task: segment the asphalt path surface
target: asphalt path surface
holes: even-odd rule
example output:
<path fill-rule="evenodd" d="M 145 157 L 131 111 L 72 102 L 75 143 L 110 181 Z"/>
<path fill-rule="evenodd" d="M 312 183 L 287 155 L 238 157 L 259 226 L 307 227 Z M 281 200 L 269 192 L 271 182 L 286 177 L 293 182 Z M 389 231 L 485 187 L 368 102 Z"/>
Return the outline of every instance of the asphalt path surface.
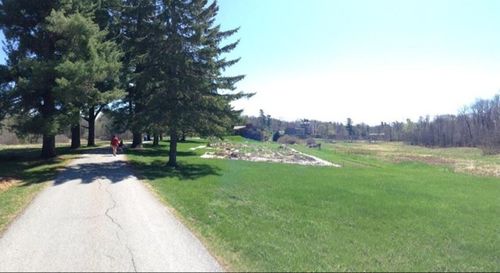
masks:
<path fill-rule="evenodd" d="M 146 271 L 222 271 L 221 267 L 196 237 L 166 209 L 134 175 L 125 160 L 124 155 L 112 156 L 109 149 L 99 149 L 90 154 L 85 154 L 74 160 L 61 172 L 51 186 L 42 191 L 21 215 L 10 226 L 0 239 L 0 271 L 119 271 L 123 272 Z"/>

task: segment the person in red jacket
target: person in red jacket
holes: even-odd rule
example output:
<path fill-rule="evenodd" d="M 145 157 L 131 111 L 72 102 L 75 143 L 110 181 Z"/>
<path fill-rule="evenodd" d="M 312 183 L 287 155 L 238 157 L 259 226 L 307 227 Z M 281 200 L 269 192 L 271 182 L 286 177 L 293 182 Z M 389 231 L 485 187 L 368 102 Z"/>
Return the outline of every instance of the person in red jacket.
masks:
<path fill-rule="evenodd" d="M 113 156 L 116 156 L 117 149 L 120 143 L 120 139 L 115 135 L 114 135 L 111 141 L 112 151 L 113 152 Z"/>

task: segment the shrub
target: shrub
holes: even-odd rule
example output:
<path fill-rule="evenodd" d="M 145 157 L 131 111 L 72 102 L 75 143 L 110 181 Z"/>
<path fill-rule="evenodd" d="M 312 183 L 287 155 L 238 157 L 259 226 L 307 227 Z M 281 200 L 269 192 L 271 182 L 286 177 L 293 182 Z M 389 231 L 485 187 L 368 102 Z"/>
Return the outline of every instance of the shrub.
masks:
<path fill-rule="evenodd" d="M 306 144 L 309 146 L 310 145 L 315 145 L 316 143 L 315 139 L 311 138 L 309 138 L 306 140 Z"/>
<path fill-rule="evenodd" d="M 259 141 L 265 141 L 266 139 L 266 137 L 263 131 L 259 129 L 254 127 L 249 127 L 251 128 L 246 128 L 240 131 L 238 134 L 245 138 L 251 139 Z"/>
<path fill-rule="evenodd" d="M 295 144 L 299 142 L 299 139 L 296 137 L 288 135 L 283 135 L 285 136 L 281 136 L 278 140 L 278 143 L 283 144 Z"/>

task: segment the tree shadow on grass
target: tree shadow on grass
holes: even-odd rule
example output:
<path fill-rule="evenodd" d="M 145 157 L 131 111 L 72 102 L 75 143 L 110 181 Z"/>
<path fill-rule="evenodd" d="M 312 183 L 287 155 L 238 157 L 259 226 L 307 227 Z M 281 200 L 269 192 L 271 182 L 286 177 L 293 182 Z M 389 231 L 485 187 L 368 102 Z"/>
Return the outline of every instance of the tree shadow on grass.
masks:
<path fill-rule="evenodd" d="M 21 161 L 25 162 L 34 161 L 47 161 L 49 162 L 55 159 L 47 159 L 45 160 L 40 158 L 41 152 L 41 147 L 28 147 L 26 148 L 8 148 L 0 150 L 0 162 Z M 56 155 L 62 155 L 72 153 L 79 153 L 79 150 L 72 150 L 68 147 L 56 147 Z"/>
<path fill-rule="evenodd" d="M 12 179 L 21 180 L 22 182 L 19 186 L 29 186 L 35 184 L 46 182 L 54 179 L 60 169 L 60 163 L 63 161 L 59 159 L 53 159 L 51 160 L 42 160 L 20 161 L 12 161 L 4 163 L 0 161 L 0 165 L 4 165 L 0 169 L 0 176 L 8 179 Z"/>
<path fill-rule="evenodd" d="M 45 159 L 41 159 L 40 156 L 41 149 L 36 147 L 31 148 L 14 148 L 2 149 L 0 152 L 0 177 L 10 179 L 21 180 L 22 182 L 19 186 L 27 186 L 52 180 L 57 173 L 63 160 L 61 158 Z M 57 147 L 57 154 L 69 154 L 69 148 L 63 147 Z"/>
<path fill-rule="evenodd" d="M 9 179 L 21 180 L 22 182 L 19 186 L 28 186 L 53 180 L 59 173 L 61 171 L 65 169 L 61 166 L 63 161 L 62 157 L 58 157 L 50 159 L 40 159 L 41 147 L 28 147 L 26 148 L 9 148 L 0 150 L 0 176 Z M 73 150 L 68 147 L 57 147 L 55 152 L 59 155 L 65 155 L 72 154 L 76 155 L 81 154 L 97 154 L 110 153 L 110 150 L 105 148 L 88 148 L 84 147 L 80 149 Z M 71 158 L 74 159 L 78 157 L 76 156 Z"/>
<path fill-rule="evenodd" d="M 165 178 L 176 178 L 180 180 L 195 180 L 204 176 L 217 175 L 221 175 L 221 170 L 217 167 L 207 164 L 188 163 L 183 162 L 182 158 L 190 157 L 199 155 L 194 151 L 177 151 L 178 162 L 178 166 L 174 168 L 167 166 L 168 156 L 169 151 L 163 146 L 155 147 L 147 146 L 142 149 L 127 149 L 126 154 L 133 156 L 131 161 L 134 168 L 141 179 L 153 180 Z M 186 142 L 201 143 L 197 141 L 188 141 Z M 137 157 L 139 160 L 133 160 L 133 157 Z"/>
<path fill-rule="evenodd" d="M 197 140 L 192 140 L 188 139 L 183 141 L 181 140 L 179 140 L 178 143 L 183 144 L 195 144 L 193 143 L 200 144 L 205 143 L 205 142 L 199 139 Z M 169 143 L 169 141 L 166 141 L 166 143 Z"/>
<path fill-rule="evenodd" d="M 165 161 L 157 160 L 150 163 L 146 163 L 137 161 L 132 162 L 135 169 L 140 176 L 141 179 L 153 180 L 167 178 L 176 178 L 180 180 L 195 180 L 207 176 L 214 175 L 221 176 L 221 169 L 217 167 L 206 164 L 189 164 L 181 162 L 175 169 L 166 165 Z"/>
<path fill-rule="evenodd" d="M 161 149 L 161 147 L 156 148 L 155 146 L 155 148 L 133 149 L 127 149 L 126 153 L 134 156 L 149 157 L 165 157 L 165 160 L 167 160 L 169 151 L 164 149 Z M 177 154 L 178 157 L 197 156 L 196 152 L 192 151 L 178 151 Z"/>

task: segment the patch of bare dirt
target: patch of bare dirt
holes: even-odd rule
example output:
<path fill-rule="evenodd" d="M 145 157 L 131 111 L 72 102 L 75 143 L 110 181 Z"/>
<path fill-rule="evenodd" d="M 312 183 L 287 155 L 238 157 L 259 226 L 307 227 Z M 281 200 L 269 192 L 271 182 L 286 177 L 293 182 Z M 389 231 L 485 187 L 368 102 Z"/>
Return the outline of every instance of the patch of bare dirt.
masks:
<path fill-rule="evenodd" d="M 6 191 L 8 189 L 20 183 L 21 181 L 17 179 L 10 177 L 0 177 L 0 192 Z"/>

